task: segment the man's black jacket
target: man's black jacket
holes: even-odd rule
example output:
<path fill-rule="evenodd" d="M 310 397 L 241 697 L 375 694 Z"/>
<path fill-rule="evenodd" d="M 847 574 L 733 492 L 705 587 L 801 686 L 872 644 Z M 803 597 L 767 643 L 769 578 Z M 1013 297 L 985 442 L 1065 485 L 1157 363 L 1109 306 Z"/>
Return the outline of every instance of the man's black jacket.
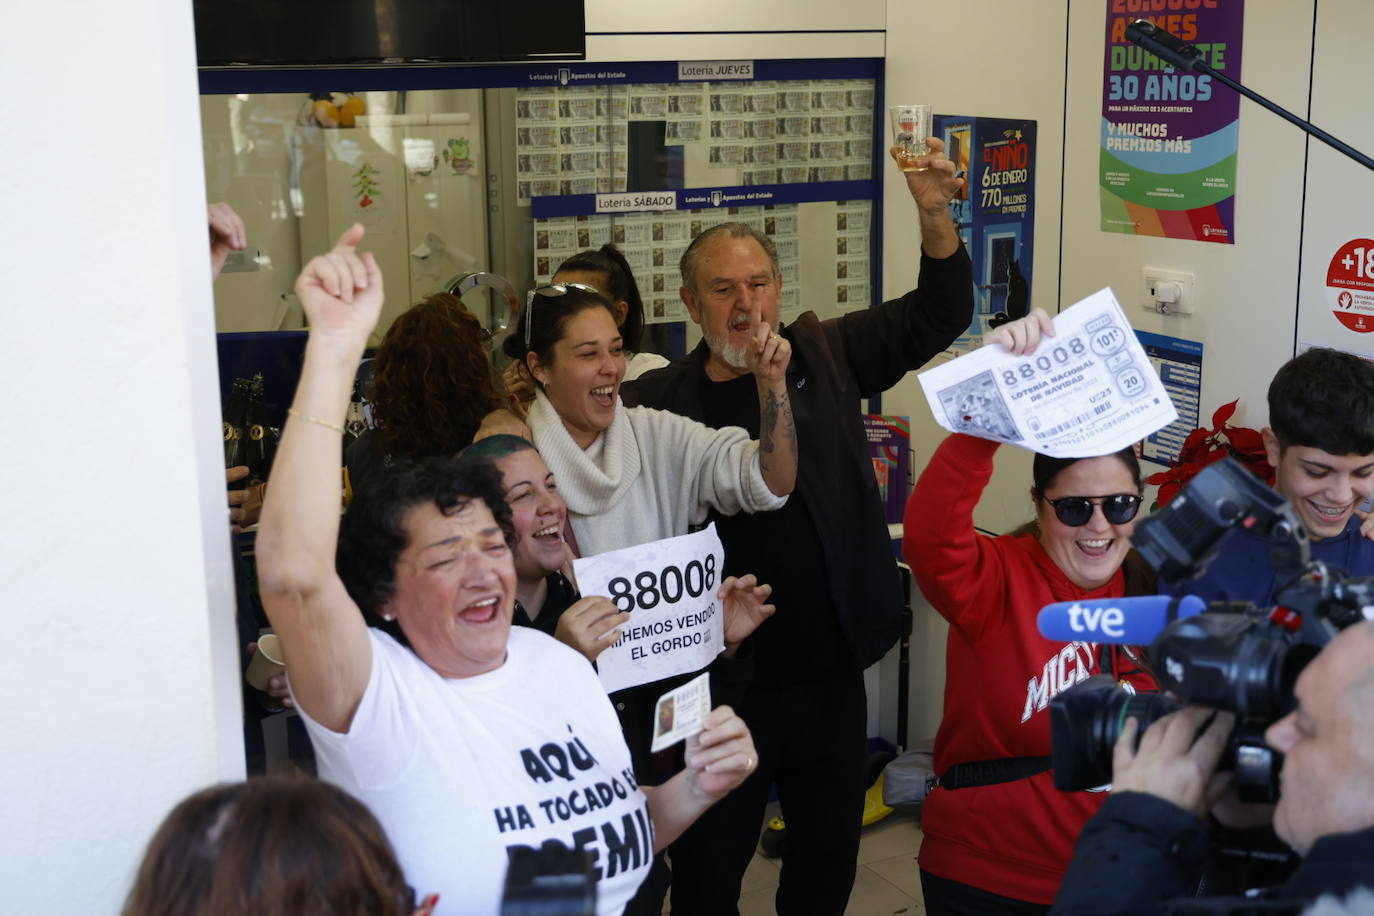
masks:
<path fill-rule="evenodd" d="M 1192 896 L 1207 860 L 1206 828 L 1198 816 L 1150 794 L 1126 792 L 1112 796 L 1085 826 L 1051 914 L 1055 916 L 1186 916 L 1190 914 L 1297 914 L 1324 894 L 1345 896 L 1360 888 L 1374 890 L 1374 828 L 1320 838 L 1295 872 L 1273 895 L 1255 898 Z"/>

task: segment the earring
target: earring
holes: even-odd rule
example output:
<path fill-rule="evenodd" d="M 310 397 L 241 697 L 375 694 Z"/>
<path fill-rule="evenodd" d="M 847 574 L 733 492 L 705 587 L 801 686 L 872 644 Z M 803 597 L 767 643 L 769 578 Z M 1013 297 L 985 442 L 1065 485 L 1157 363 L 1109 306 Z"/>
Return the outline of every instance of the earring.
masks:
<path fill-rule="evenodd" d="M 395 616 L 391 614 L 383 614 L 382 617 L 384 621 L 389 622 L 395 622 Z"/>

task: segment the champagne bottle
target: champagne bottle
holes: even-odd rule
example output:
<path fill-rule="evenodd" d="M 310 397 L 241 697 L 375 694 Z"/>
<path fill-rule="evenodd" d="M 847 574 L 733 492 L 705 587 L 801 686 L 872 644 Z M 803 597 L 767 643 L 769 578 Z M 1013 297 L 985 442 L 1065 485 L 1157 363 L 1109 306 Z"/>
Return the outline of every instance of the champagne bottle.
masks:
<path fill-rule="evenodd" d="M 233 383 L 227 404 L 222 417 L 223 425 L 225 468 L 246 465 L 245 430 L 249 397 L 249 383 L 247 379 L 236 378 Z M 231 489 L 238 489 L 244 486 L 245 482 L 238 482 L 230 485 Z"/>
<path fill-rule="evenodd" d="M 368 427 L 362 399 L 361 387 L 359 381 L 355 379 L 352 390 L 351 398 L 344 425 L 345 429 L 343 436 L 343 449 L 345 453 L 350 445 L 359 438 Z"/>
<path fill-rule="evenodd" d="M 266 480 L 270 467 L 273 451 L 264 401 L 265 397 L 263 377 L 259 372 L 248 383 L 248 399 L 245 422 L 245 462 L 250 469 L 248 486 L 256 485 Z"/>

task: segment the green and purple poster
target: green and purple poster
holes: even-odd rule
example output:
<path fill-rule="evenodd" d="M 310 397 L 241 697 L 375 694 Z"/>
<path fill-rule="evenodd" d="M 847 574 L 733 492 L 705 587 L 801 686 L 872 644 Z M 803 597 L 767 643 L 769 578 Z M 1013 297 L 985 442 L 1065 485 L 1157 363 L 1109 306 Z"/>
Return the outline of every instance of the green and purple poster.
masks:
<path fill-rule="evenodd" d="M 1107 0 L 1107 27 L 1100 157 L 1101 227 L 1102 231 L 1233 244 L 1239 95 L 1207 74 L 1178 71 L 1125 39 L 1126 25 L 1142 17 L 1199 48 L 1203 63 L 1239 82 L 1244 0 Z"/>

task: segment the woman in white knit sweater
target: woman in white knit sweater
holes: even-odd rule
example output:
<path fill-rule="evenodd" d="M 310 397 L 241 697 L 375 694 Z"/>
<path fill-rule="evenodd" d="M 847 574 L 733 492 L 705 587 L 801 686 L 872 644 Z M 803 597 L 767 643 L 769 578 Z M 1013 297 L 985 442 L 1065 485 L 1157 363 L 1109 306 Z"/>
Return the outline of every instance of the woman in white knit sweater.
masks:
<path fill-rule="evenodd" d="M 586 556 L 686 533 L 691 525 L 703 522 L 712 507 L 724 514 L 773 510 L 783 505 L 796 480 L 797 442 L 784 378 L 791 347 L 754 314 L 748 358 L 758 386 L 762 424 L 757 442 L 737 426 L 716 430 L 675 414 L 641 407 L 625 408 L 617 393 L 626 368 L 622 343 L 611 304 L 592 287 L 564 282 L 535 290 L 516 330 L 505 342 L 506 353 L 524 365 L 539 388 L 527 420 L 539 451 L 559 481 L 579 553 Z"/>

